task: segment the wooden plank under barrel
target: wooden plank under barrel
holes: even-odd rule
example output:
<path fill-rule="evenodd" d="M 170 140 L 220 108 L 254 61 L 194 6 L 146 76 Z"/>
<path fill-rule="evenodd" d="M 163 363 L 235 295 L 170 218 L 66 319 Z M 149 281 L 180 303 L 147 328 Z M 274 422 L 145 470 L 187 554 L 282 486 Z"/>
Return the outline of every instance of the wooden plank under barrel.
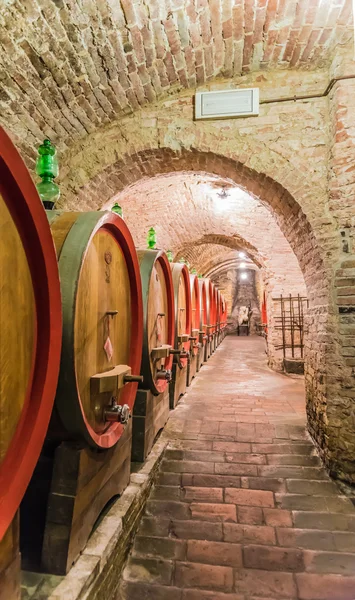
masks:
<path fill-rule="evenodd" d="M 20 596 L 20 560 L 18 544 L 18 516 L 17 511 L 38 459 L 51 415 L 59 370 L 61 339 L 61 309 L 59 275 L 54 247 L 45 212 L 29 173 L 13 144 L 2 128 L 0 130 L 0 398 L 0 600 L 17 600 Z"/>
<path fill-rule="evenodd" d="M 199 283 L 197 275 L 191 274 L 190 277 L 191 301 L 191 333 L 190 356 L 190 360 L 188 364 L 187 381 L 187 386 L 189 386 L 197 371 L 198 356 L 201 346 L 199 341 L 200 333 L 199 335 L 200 327 L 200 296 Z"/>
<path fill-rule="evenodd" d="M 187 367 L 190 353 L 191 323 L 191 302 L 190 277 L 188 269 L 186 265 L 181 263 L 171 263 L 172 275 L 174 291 L 175 311 L 175 339 L 174 348 L 180 352 L 174 358 L 172 369 L 172 380 L 170 386 L 170 408 L 175 408 L 180 397 L 185 393 L 187 381 Z"/>
<path fill-rule="evenodd" d="M 51 573 L 63 574 L 68 570 L 83 548 L 102 509 L 113 496 L 122 493 L 129 481 L 132 435 L 131 416 L 138 383 L 141 379 L 140 370 L 143 329 L 142 292 L 138 259 L 132 237 L 123 219 L 111 212 L 67 213 L 53 210 L 48 215 L 58 256 L 63 308 L 63 342 L 60 373 L 53 417 L 49 434 L 51 440 L 65 440 L 56 448 L 51 489 L 48 502 L 42 557 L 42 566 Z M 72 498 L 69 504 L 66 494 Z"/>
<path fill-rule="evenodd" d="M 162 250 L 138 250 L 143 294 L 143 341 L 141 371 L 143 380 L 137 392 L 134 408 L 133 423 L 132 461 L 144 461 L 152 446 L 157 435 L 166 423 L 169 413 L 169 388 L 173 359 L 172 350 L 175 338 L 175 317 L 173 284 L 170 264 L 166 255 Z"/>

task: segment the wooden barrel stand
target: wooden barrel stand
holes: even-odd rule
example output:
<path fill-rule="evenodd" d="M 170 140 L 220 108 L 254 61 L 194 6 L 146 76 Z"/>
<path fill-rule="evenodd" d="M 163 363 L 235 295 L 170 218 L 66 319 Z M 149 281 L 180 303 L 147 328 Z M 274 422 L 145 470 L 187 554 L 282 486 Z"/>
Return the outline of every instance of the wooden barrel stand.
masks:
<path fill-rule="evenodd" d="M 143 318 L 141 284 L 138 259 L 132 238 L 126 225 L 120 217 L 110 212 L 77 213 L 54 211 L 47 213 L 57 253 L 61 286 L 63 317 L 63 340 L 60 371 L 54 409 L 46 441 L 46 447 L 53 446 L 52 471 L 45 521 L 43 525 L 43 545 L 41 549 L 41 569 L 54 574 L 65 575 L 84 547 L 101 512 L 112 498 L 122 493 L 129 482 L 132 438 L 132 424 L 130 420 L 140 374 Z M 40 468 L 31 480 L 32 490 L 41 489 L 42 474 Z M 35 508 L 29 502 L 36 502 L 36 493 L 29 493 L 26 511 L 35 515 Z M 46 458 L 42 452 L 42 462 Z"/>
<path fill-rule="evenodd" d="M 48 498 L 41 562 L 41 568 L 46 572 L 63 575 L 67 573 L 84 548 L 98 518 L 109 501 L 122 493 L 129 483 L 132 439 L 132 421 L 130 420 L 116 445 L 107 450 L 99 450 L 91 448 L 87 445 L 69 441 L 63 442 L 56 448 L 51 486 Z"/>
<path fill-rule="evenodd" d="M 17 512 L 14 518 L 0 543 L 0 600 L 20 600 L 21 596 L 20 586 L 21 582 L 20 572 L 21 566 L 21 558 L 19 550 L 19 513 Z"/>
<path fill-rule="evenodd" d="M 53 242 L 44 209 L 32 180 L 20 156 L 4 130 L 0 128 L 0 395 L 0 600 L 19 600 L 20 594 L 19 507 L 38 459 L 51 415 L 58 377 L 61 345 L 61 309 L 59 275 Z"/>
<path fill-rule="evenodd" d="M 169 262 L 164 252 L 157 250 L 144 250 L 138 251 L 143 293 L 143 342 L 141 371 L 143 382 L 137 391 L 133 414 L 133 428 L 132 461 L 143 462 L 149 453 L 158 434 L 163 428 L 168 418 L 169 412 L 169 386 L 171 375 L 173 356 L 170 351 L 174 343 L 175 329 L 175 320 L 172 276 Z"/>
<path fill-rule="evenodd" d="M 172 371 L 172 380 L 170 386 L 170 408 L 174 409 L 180 398 L 186 392 L 187 380 L 188 363 L 190 359 L 191 305 L 190 276 L 186 265 L 179 263 L 171 263 L 174 292 L 175 308 L 175 347 L 181 354 L 174 356 Z"/>

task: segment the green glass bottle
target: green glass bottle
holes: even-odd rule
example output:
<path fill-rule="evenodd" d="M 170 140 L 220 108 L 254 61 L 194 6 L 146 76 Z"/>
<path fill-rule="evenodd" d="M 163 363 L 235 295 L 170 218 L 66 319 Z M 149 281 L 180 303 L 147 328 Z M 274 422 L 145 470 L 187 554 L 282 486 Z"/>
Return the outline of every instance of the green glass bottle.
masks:
<path fill-rule="evenodd" d="M 148 232 L 147 237 L 147 245 L 148 249 L 155 249 L 157 241 L 156 232 L 154 228 L 152 227 L 151 227 Z"/>
<path fill-rule="evenodd" d="M 192 268 L 190 272 L 192 273 L 190 274 L 197 275 L 197 270 L 194 268 Z"/>
<path fill-rule="evenodd" d="M 203 278 L 203 275 L 202 274 L 198 274 L 198 278 L 201 279 Z"/>
<path fill-rule="evenodd" d="M 181 257 L 179 261 L 181 263 L 186 265 L 189 270 L 190 266 L 189 260 L 188 262 L 185 258 Z"/>
<path fill-rule="evenodd" d="M 166 252 L 169 262 L 172 263 L 173 261 L 173 254 L 171 250 L 167 250 Z"/>
<path fill-rule="evenodd" d="M 52 180 L 59 175 L 59 171 L 56 148 L 49 139 L 45 139 L 42 145 L 38 149 L 38 157 L 36 163 L 36 174 L 40 176 L 42 181 L 36 186 L 37 190 L 45 208 L 49 210 L 53 209 L 60 196 L 60 187 Z"/>
<path fill-rule="evenodd" d="M 122 219 L 123 217 L 123 211 L 121 206 L 116 202 L 115 203 L 111 208 L 111 211 L 119 215 Z"/>

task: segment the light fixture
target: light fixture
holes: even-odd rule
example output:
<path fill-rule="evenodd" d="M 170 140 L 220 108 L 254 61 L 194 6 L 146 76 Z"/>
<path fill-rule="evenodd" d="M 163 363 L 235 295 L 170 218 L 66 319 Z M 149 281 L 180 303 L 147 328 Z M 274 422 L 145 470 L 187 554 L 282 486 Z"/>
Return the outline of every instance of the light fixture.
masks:
<path fill-rule="evenodd" d="M 247 273 L 245 272 L 241 273 L 241 276 L 240 276 L 242 280 L 246 280 L 248 277 Z"/>
<path fill-rule="evenodd" d="M 241 264 L 240 262 L 239 268 L 243 269 L 246 268 L 246 263 L 242 262 Z"/>
<path fill-rule="evenodd" d="M 239 252 L 238 254 L 239 258 L 246 258 L 246 256 L 244 252 Z"/>
<path fill-rule="evenodd" d="M 217 191 L 217 196 L 222 199 L 225 199 L 229 197 L 229 195 L 225 188 L 226 187 L 222 187 L 220 191 L 218 193 Z"/>

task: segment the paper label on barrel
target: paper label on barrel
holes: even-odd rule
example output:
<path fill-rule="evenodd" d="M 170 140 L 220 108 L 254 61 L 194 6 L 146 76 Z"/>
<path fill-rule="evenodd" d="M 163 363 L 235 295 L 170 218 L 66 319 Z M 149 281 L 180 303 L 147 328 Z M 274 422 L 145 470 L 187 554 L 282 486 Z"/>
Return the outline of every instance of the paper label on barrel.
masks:
<path fill-rule="evenodd" d="M 112 343 L 109 336 L 108 336 L 104 345 L 104 349 L 108 360 L 111 361 L 113 354 L 113 348 Z"/>

